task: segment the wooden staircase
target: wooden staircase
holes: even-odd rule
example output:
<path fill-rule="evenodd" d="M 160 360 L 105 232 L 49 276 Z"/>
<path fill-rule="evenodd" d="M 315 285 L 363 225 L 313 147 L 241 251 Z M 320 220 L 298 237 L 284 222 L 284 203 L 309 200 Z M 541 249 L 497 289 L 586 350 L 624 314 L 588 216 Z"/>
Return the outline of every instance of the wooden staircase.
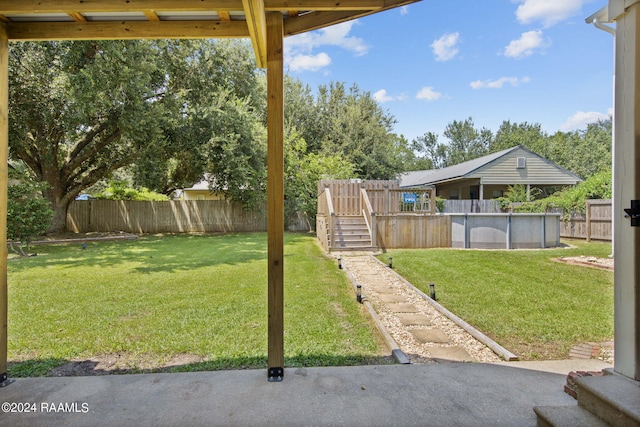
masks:
<path fill-rule="evenodd" d="M 605 369 L 605 376 L 588 376 L 575 378 L 578 405 L 568 406 L 549 406 L 535 407 L 534 411 L 538 416 L 537 427 L 543 427 L 551 426 L 558 427 L 581 426 L 588 427 L 603 426 L 636 427 L 640 426 L 640 382 L 632 380 Z"/>
<path fill-rule="evenodd" d="M 335 227 L 333 244 L 331 248 L 332 251 L 373 251 L 378 249 L 371 243 L 371 236 L 365 220 L 363 216 L 345 216 L 335 216 Z"/>

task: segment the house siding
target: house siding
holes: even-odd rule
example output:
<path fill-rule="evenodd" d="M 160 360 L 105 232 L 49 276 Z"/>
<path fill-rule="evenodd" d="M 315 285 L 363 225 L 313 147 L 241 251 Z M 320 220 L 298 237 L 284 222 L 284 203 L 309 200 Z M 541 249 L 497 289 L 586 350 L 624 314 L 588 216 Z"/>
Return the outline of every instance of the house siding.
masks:
<path fill-rule="evenodd" d="M 577 178 L 573 176 L 566 171 L 551 164 L 538 156 L 520 148 L 515 150 L 467 175 L 466 178 L 479 178 L 484 185 L 491 184 L 506 184 L 559 185 L 574 185 L 578 182 Z M 526 167 L 523 169 L 516 169 L 517 157 L 526 157 Z M 486 194 L 484 198 L 488 198 Z"/>

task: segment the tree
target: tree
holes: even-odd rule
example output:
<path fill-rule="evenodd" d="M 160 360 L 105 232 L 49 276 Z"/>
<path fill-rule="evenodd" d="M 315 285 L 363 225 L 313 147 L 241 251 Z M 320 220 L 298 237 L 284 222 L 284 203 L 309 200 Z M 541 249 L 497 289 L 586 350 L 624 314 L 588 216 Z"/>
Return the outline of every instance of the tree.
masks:
<path fill-rule="evenodd" d="M 511 148 L 520 145 L 525 147 L 547 158 L 551 158 L 551 148 L 548 143 L 548 137 L 541 127 L 540 123 L 531 124 L 527 122 L 521 123 L 511 123 L 508 119 L 502 123 L 490 145 L 490 152 L 495 152 Z"/>
<path fill-rule="evenodd" d="M 428 132 L 413 140 L 411 146 L 414 152 L 421 154 L 422 156 L 424 167 L 418 168 L 415 170 L 430 169 L 438 169 L 446 166 L 447 148 L 445 145 L 438 142 L 438 135 L 432 132 Z"/>
<path fill-rule="evenodd" d="M 10 56 L 10 156 L 25 162 L 38 180 L 50 184 L 43 194 L 51 203 L 54 213 L 51 230 L 64 230 L 68 206 L 77 194 L 119 169 L 137 162 L 134 172 L 137 183 L 167 192 L 186 183 L 190 185 L 199 179 L 217 152 L 202 143 L 224 144 L 233 148 L 240 142 L 255 137 L 253 126 L 249 134 L 236 131 L 239 127 L 229 126 L 229 116 L 241 121 L 250 116 L 262 121 L 258 86 L 255 81 L 255 64 L 241 54 L 249 49 L 248 43 L 238 42 L 186 41 L 93 41 L 75 42 L 24 43 L 12 45 Z M 232 172 L 227 167 L 216 162 L 216 166 L 226 172 L 216 182 L 228 186 Z M 225 122 L 220 125 L 228 134 L 216 135 L 218 120 Z M 237 168 L 238 179 L 244 179 L 247 169 Z M 214 161 L 230 161 L 225 156 L 214 157 Z M 257 105 L 256 113 L 247 105 Z M 252 183 L 261 178 L 251 177 Z M 227 66 L 227 62 L 241 65 Z"/>
<path fill-rule="evenodd" d="M 293 129 L 288 129 L 285 138 L 285 218 L 290 218 L 298 212 L 303 212 L 309 220 L 315 218 L 317 211 L 317 204 L 318 182 L 322 179 L 346 179 L 354 177 L 354 166 L 341 156 L 337 155 L 324 155 L 313 153 L 307 153 L 306 141 Z"/>
<path fill-rule="evenodd" d="M 373 98 L 369 92 L 361 92 L 356 84 L 346 91 L 343 83 L 332 83 L 329 87 L 321 86 L 319 90 L 318 105 L 318 120 L 321 126 L 322 138 L 322 152 L 326 154 L 338 154 L 342 156 L 356 167 L 357 177 L 365 179 L 394 179 L 403 169 L 400 153 L 407 143 L 405 139 L 398 136 L 392 132 L 395 119 L 389 114 L 384 112 Z"/>
<path fill-rule="evenodd" d="M 135 162 L 133 170 L 135 184 L 169 195 L 175 190 L 188 187 L 201 180 L 206 175 L 211 177 L 214 187 L 223 182 L 241 182 L 235 187 L 242 187 L 249 193 L 253 187 L 247 187 L 243 181 L 247 166 L 226 173 L 220 151 L 223 143 L 239 149 L 258 158 L 253 164 L 256 169 L 252 175 L 261 176 L 263 167 L 258 165 L 264 155 L 262 131 L 257 129 L 266 121 L 266 96 L 264 76 L 255 66 L 253 52 L 248 44 L 236 41 L 221 42 L 203 41 L 188 41 L 185 46 L 172 46 L 167 55 L 173 79 L 169 82 L 172 92 L 180 94 L 181 108 L 165 131 L 166 144 L 154 146 Z M 234 157 L 233 162 L 249 158 L 241 153 L 241 157 Z M 247 195 L 240 197 L 234 189 L 229 193 L 245 199 Z"/>
<path fill-rule="evenodd" d="M 455 120 L 449 123 L 444 131 L 444 135 L 449 141 L 447 145 L 447 152 L 445 166 L 450 166 L 474 159 L 483 156 L 487 154 L 493 137 L 492 131 L 485 128 L 477 130 L 471 117 L 463 121 L 459 121 Z"/>

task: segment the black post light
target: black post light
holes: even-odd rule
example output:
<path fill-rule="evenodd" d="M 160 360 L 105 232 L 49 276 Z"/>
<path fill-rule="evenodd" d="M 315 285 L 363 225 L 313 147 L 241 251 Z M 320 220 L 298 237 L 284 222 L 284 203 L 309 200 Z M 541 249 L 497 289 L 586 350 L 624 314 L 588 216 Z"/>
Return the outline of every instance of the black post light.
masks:
<path fill-rule="evenodd" d="M 341 258 L 339 255 L 337 259 L 338 261 L 338 268 L 341 269 L 342 269 Z"/>
<path fill-rule="evenodd" d="M 362 303 L 362 292 L 361 288 L 362 288 L 360 284 L 357 284 L 356 287 L 356 299 L 358 303 Z"/>
<path fill-rule="evenodd" d="M 430 286 L 430 297 L 434 300 L 436 300 L 435 285 L 434 283 L 430 283 L 429 288 Z"/>
<path fill-rule="evenodd" d="M 390 255 L 389 260 L 389 262 L 388 267 L 392 269 L 393 267 L 393 259 Z"/>

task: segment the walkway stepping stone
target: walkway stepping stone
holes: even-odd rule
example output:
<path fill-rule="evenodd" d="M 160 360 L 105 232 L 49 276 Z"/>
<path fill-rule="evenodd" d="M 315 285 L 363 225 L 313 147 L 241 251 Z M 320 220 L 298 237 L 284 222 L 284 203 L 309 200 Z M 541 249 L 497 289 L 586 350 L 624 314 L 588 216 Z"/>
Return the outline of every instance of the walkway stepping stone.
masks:
<path fill-rule="evenodd" d="M 398 303 L 396 304 L 389 304 L 389 308 L 392 312 L 397 313 L 418 313 L 419 311 L 413 304 L 405 303 Z"/>
<path fill-rule="evenodd" d="M 411 329 L 409 331 L 419 343 L 449 343 L 449 338 L 446 333 L 439 329 Z"/>
<path fill-rule="evenodd" d="M 455 346 L 457 347 L 430 347 L 428 350 L 431 356 L 431 358 L 439 362 L 472 362 L 473 359 L 463 348 Z"/>
<path fill-rule="evenodd" d="M 394 294 L 388 294 L 383 292 L 378 296 L 379 300 L 385 303 L 399 303 L 406 302 L 406 298 L 400 295 Z"/>
<path fill-rule="evenodd" d="M 416 325 L 417 326 L 431 326 L 432 324 L 429 318 L 421 314 L 405 313 L 398 313 L 397 316 L 402 324 L 406 326 Z"/>

